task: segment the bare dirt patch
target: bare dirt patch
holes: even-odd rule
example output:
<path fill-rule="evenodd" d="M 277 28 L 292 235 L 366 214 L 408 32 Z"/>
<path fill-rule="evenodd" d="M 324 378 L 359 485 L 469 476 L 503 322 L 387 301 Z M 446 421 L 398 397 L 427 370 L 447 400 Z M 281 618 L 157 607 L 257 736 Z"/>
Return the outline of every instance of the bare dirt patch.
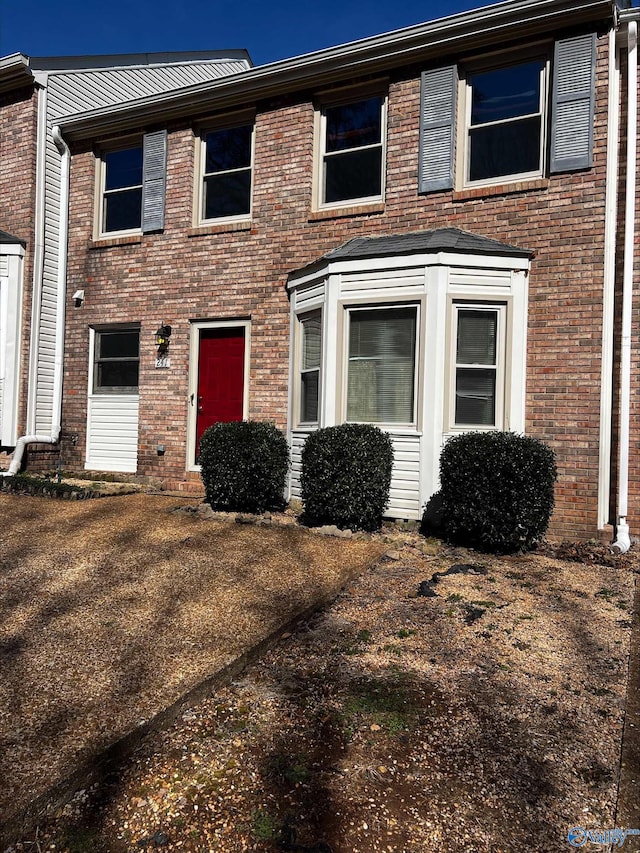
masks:
<path fill-rule="evenodd" d="M 207 851 L 306 851 L 310 853 L 423 853 L 445 850 L 449 853 L 549 853 L 566 849 L 569 827 L 614 828 L 633 591 L 633 558 L 618 558 L 613 565 L 568 562 L 543 553 L 503 558 L 489 557 L 403 534 L 383 561 L 351 583 L 333 604 L 280 644 L 237 681 L 189 709 L 171 729 L 148 736 L 137 753 L 97 786 L 82 791 L 38 830 L 41 849 L 119 853 L 149 849 L 203 853 Z M 33 836 L 14 847 L 22 851 L 35 849 Z"/>
<path fill-rule="evenodd" d="M 299 613 L 336 593 L 348 579 L 382 552 L 379 544 L 316 537 L 297 528 L 271 529 L 202 519 L 199 515 L 172 512 L 185 501 L 137 494 L 77 503 L 22 496 L 0 495 L 0 671 L 0 829 L 47 789 L 119 737 L 170 704 L 212 672 L 217 671 Z"/>

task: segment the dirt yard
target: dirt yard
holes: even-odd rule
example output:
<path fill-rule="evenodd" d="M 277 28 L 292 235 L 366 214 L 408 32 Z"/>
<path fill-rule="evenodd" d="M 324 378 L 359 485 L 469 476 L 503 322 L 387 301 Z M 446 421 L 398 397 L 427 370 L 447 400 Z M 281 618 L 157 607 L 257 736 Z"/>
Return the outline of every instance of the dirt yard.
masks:
<path fill-rule="evenodd" d="M 381 544 L 317 537 L 294 527 L 274 529 L 205 520 L 196 513 L 174 512 L 185 500 L 137 495 L 77 502 L 0 494 L 0 759 L 0 832 L 24 807 L 118 738 L 172 703 L 209 674 L 216 672 L 308 607 L 335 594 L 343 584 L 382 553 Z"/>
<path fill-rule="evenodd" d="M 636 557 L 613 558 L 597 546 L 549 548 L 527 555 L 499 559 L 451 547 L 407 533 L 376 537 L 388 555 L 352 582 L 333 604 L 292 634 L 283 633 L 277 646 L 230 685 L 184 711 L 172 728 L 149 735 L 137 751 L 98 783 L 82 790 L 29 836 L 12 846 L 14 851 L 121 853 L 151 849 L 191 853 L 295 851 L 310 853 L 521 853 L 549 853 L 570 849 L 566 835 L 572 827 L 607 830 L 616 826 L 620 754 Z M 334 540 L 340 553 L 349 554 L 348 542 Z"/>

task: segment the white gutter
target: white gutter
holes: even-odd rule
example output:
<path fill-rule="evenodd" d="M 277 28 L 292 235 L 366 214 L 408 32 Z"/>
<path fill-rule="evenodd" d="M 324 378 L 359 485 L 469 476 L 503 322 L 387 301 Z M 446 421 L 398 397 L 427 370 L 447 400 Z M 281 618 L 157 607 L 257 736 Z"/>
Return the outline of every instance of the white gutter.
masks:
<path fill-rule="evenodd" d="M 191 85 L 169 93 L 161 93 L 64 117 L 59 123 L 68 140 L 86 138 L 101 132 L 122 130 L 151 121 L 165 121 L 171 117 L 197 113 L 261 97 L 277 95 L 309 86 L 326 85 L 364 73 L 374 73 L 414 62 L 433 61 L 440 57 L 511 39 L 531 37 L 565 25 L 568 20 L 573 24 L 612 19 L 615 13 L 615 0 L 510 0 L 334 47 L 267 64 L 211 81 Z"/>
<path fill-rule="evenodd" d="M 20 437 L 17 442 L 8 471 L 2 472 L 1 476 L 13 476 L 20 471 L 24 451 L 29 444 L 54 444 L 58 442 L 61 430 L 61 418 L 64 342 L 67 256 L 68 215 L 70 151 L 60 133 L 59 127 L 55 126 L 52 131 L 53 140 L 61 155 L 60 197 L 59 201 L 60 211 L 59 250 L 57 285 L 56 327 L 54 366 L 54 379 L 51 430 L 50 435 L 33 433 Z M 38 322 L 38 315 L 33 318 L 34 323 Z"/>
<path fill-rule="evenodd" d="M 617 182 L 618 178 L 618 154 L 620 115 L 620 58 L 616 40 L 616 29 L 612 27 L 609 32 L 608 103 L 606 188 L 605 203 L 605 231 L 603 297 L 602 352 L 599 454 L 598 499 L 598 529 L 602 529 L 610 520 L 611 465 L 613 377 L 615 303 L 615 283 L 616 239 L 618 204 Z"/>
<path fill-rule="evenodd" d="M 627 21 L 627 43 L 628 47 L 627 70 L 627 145 L 623 280 L 620 381 L 620 418 L 618 474 L 618 495 L 616 539 L 611 548 L 624 554 L 630 547 L 629 527 L 627 522 L 628 506 L 631 374 L 631 337 L 632 327 L 635 220 L 637 136 L 637 34 L 638 24 L 635 18 Z"/>

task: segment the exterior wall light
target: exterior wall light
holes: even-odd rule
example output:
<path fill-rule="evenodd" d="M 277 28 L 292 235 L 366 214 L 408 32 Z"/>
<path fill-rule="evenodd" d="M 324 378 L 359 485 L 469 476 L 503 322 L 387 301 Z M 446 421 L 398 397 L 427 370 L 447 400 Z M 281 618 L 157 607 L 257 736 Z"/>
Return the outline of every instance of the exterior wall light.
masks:
<path fill-rule="evenodd" d="M 172 330 L 170 325 L 161 324 L 156 333 L 156 341 L 159 351 L 164 352 L 168 351 Z"/>

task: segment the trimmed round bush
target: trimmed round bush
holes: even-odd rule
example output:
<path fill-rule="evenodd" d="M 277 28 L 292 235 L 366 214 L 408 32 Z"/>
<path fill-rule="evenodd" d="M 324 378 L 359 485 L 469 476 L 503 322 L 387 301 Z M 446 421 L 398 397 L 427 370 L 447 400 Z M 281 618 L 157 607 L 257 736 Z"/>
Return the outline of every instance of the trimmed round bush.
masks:
<path fill-rule="evenodd" d="M 440 459 L 441 503 L 438 520 L 443 536 L 451 542 L 495 553 L 505 553 L 530 549 L 542 538 L 547 528 L 554 505 L 554 486 L 557 474 L 554 452 L 540 440 L 510 432 L 472 432 L 453 437 L 444 446 Z"/>
<path fill-rule="evenodd" d="M 216 423 L 203 433 L 200 443 L 200 456 L 201 474 L 206 493 L 206 499 L 213 509 L 258 513 L 283 507 L 285 482 L 289 464 L 289 449 L 284 434 L 271 423 L 254 421 Z"/>
<path fill-rule="evenodd" d="M 311 525 L 331 524 L 346 529 L 372 531 L 379 529 L 389 496 L 393 458 L 393 449 L 389 435 L 375 426 L 364 424 L 343 424 L 314 431 L 307 438 L 302 453 L 301 488 L 305 522 Z"/>

